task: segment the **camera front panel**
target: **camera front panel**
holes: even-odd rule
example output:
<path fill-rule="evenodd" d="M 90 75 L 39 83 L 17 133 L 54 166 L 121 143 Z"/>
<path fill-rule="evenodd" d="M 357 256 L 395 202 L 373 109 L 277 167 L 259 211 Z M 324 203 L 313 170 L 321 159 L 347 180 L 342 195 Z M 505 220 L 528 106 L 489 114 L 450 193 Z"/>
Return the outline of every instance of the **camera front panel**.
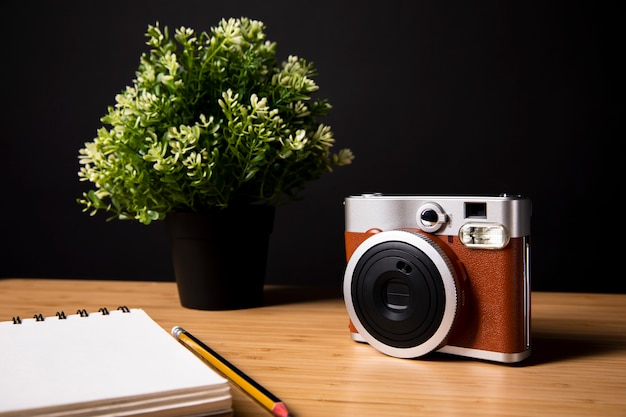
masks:
<path fill-rule="evenodd" d="M 444 338 L 446 344 L 437 349 L 443 352 L 503 362 L 517 362 L 530 354 L 530 200 L 519 197 L 436 197 L 406 196 L 394 197 L 375 194 L 347 198 L 345 202 L 346 214 L 345 246 L 348 265 L 360 263 L 354 259 L 363 256 L 362 246 L 370 239 L 379 234 L 386 236 L 387 231 L 403 229 L 424 236 L 450 258 L 456 258 L 467 274 L 467 281 L 456 285 L 461 291 L 463 300 L 457 303 L 457 309 L 462 305 L 462 312 L 458 311 L 449 334 Z M 468 225 L 475 229 L 503 231 L 496 240 L 479 233 L 474 241 L 469 241 L 462 231 Z M 362 338 L 357 338 L 353 332 L 353 339 L 370 342 L 373 335 L 360 333 L 373 331 L 363 326 L 355 325 L 351 316 L 351 327 Z M 377 297 L 366 291 L 381 291 L 374 286 L 359 292 L 345 293 L 346 305 L 348 296 L 358 298 Z M 345 281 L 351 280 L 347 267 L 344 279 L 344 292 L 348 290 Z M 373 320 L 368 315 L 355 315 L 356 320 Z M 420 217 L 428 209 L 430 215 Z M 360 308 L 361 300 L 355 303 Z M 383 321 L 383 325 L 392 325 Z"/>

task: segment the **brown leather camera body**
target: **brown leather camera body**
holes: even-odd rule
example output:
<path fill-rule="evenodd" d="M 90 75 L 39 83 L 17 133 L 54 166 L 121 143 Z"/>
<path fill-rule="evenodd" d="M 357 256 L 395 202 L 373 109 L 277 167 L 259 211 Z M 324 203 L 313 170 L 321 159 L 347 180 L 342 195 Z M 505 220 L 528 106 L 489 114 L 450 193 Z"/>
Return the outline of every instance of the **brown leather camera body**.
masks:
<path fill-rule="evenodd" d="M 403 229 L 426 237 L 443 251 L 450 260 L 460 278 L 457 283 L 458 308 L 454 324 L 445 342 L 443 351 L 471 357 L 477 356 L 475 350 L 517 355 L 528 351 L 530 344 L 530 295 L 527 271 L 528 265 L 528 237 L 512 237 L 506 247 L 497 250 L 469 248 L 463 245 L 456 235 L 438 235 L 424 232 L 418 229 Z M 358 246 L 374 234 L 381 232 L 379 228 L 363 232 L 345 231 L 346 257 L 348 261 Z M 356 329 L 350 320 L 350 332 L 357 333 Z"/>

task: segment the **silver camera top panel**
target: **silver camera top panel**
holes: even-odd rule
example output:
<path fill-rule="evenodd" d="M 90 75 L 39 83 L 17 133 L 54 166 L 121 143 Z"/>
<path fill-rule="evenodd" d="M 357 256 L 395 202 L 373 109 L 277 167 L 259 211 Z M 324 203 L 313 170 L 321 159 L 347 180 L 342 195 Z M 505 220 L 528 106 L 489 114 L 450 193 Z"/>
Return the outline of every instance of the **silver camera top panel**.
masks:
<path fill-rule="evenodd" d="M 527 198 L 515 195 L 485 196 L 459 196 L 391 195 L 372 193 L 346 197 L 345 202 L 345 223 L 346 231 L 363 232 L 376 227 L 384 231 L 402 228 L 418 228 L 435 234 L 450 235 L 457 235 L 461 227 L 467 222 L 478 223 L 497 223 L 507 227 L 511 237 L 530 236 L 531 201 Z M 422 224 L 418 224 L 420 214 L 426 211 L 433 215 L 432 222 L 433 226 L 430 230 Z"/>

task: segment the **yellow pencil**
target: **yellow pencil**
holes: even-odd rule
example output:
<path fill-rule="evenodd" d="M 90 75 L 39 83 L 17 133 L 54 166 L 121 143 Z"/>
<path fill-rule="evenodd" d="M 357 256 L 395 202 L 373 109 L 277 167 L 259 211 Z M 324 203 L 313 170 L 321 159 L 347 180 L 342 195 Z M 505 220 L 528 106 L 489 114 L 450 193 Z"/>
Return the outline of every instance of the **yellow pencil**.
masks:
<path fill-rule="evenodd" d="M 281 400 L 233 365 L 208 346 L 179 326 L 174 326 L 171 331 L 172 335 L 180 342 L 197 355 L 206 361 L 247 394 L 272 413 L 276 417 L 292 417 L 285 405 Z"/>

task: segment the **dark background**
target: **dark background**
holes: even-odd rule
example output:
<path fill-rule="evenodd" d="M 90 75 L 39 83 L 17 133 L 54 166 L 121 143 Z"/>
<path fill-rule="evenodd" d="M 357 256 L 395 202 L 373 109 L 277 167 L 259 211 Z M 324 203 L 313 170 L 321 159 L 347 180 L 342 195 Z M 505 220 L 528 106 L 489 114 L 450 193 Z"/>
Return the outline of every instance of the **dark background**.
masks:
<path fill-rule="evenodd" d="M 343 197 L 369 191 L 406 194 L 462 194 L 521 193 L 533 199 L 533 290 L 625 292 L 623 273 L 615 272 L 621 239 L 618 167 L 615 146 L 624 136 L 617 132 L 617 117 L 623 115 L 623 95 L 618 92 L 618 58 L 625 48 L 617 37 L 616 10 L 606 10 L 599 3 L 558 1 L 394 1 L 375 2 L 341 1 L 115 1 L 15 2 L 2 17 L 2 98 L 0 240 L 0 277 L 53 277 L 173 281 L 171 261 L 163 223 L 105 222 L 105 216 L 89 217 L 75 201 L 88 186 L 78 181 L 78 149 L 93 138 L 108 105 L 114 104 L 114 95 L 130 84 L 145 46 L 145 29 L 157 21 L 173 29 L 182 25 L 205 31 L 223 18 L 244 16 L 264 21 L 269 40 L 277 42 L 280 60 L 293 53 L 315 63 L 320 94 L 334 106 L 327 120 L 337 137 L 336 149 L 350 147 L 357 160 L 308 185 L 303 200 L 278 208 L 266 279 L 270 283 L 340 285 L 345 264 L 343 244 Z M 244 236 L 234 236 L 227 244 L 245 260 L 249 247 Z"/>

